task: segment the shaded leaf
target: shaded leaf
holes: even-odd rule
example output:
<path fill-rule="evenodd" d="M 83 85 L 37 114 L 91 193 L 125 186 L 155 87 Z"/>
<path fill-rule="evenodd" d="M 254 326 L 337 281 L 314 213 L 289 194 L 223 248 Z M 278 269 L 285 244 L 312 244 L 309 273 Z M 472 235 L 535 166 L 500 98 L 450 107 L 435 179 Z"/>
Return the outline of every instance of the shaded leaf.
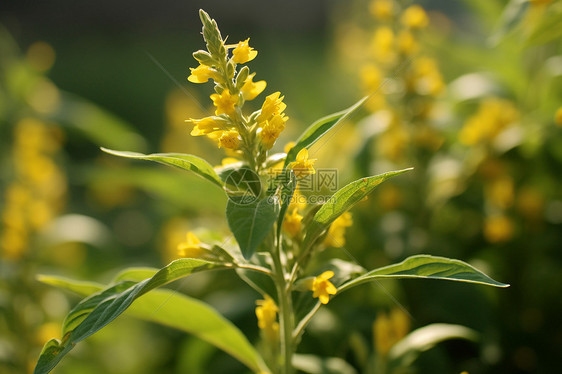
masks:
<path fill-rule="evenodd" d="M 385 278 L 412 278 L 435 279 L 447 280 L 464 282 L 481 284 L 498 287 L 507 287 L 510 285 L 496 281 L 467 263 L 459 260 L 427 255 L 416 255 L 410 257 L 399 263 L 373 270 L 346 283 L 339 287 L 338 294 L 350 288 L 376 279 Z"/>
<path fill-rule="evenodd" d="M 184 170 L 189 170 L 210 181 L 221 188 L 223 187 L 222 182 L 211 165 L 205 160 L 193 155 L 176 153 L 157 153 L 147 155 L 135 152 L 117 151 L 104 148 L 100 148 L 105 152 L 117 156 L 128 158 L 153 161 L 178 168 Z"/>
<path fill-rule="evenodd" d="M 419 354 L 432 348 L 437 344 L 444 341 L 454 339 L 463 339 L 473 341 L 478 340 L 478 332 L 460 325 L 436 323 L 422 327 L 413 331 L 394 345 L 388 353 L 389 366 L 394 367 L 409 367 L 419 355 Z"/>
<path fill-rule="evenodd" d="M 357 374 L 356 370 L 343 359 L 336 357 L 321 357 L 309 354 L 295 354 L 293 357 L 293 366 L 297 369 L 303 372 L 313 374 Z"/>
<path fill-rule="evenodd" d="M 228 224 L 238 243 L 241 251 L 245 259 L 249 259 L 255 252 L 258 247 L 263 241 L 272 228 L 277 218 L 279 210 L 279 204 L 276 198 L 270 197 L 260 200 L 252 196 L 243 196 L 239 197 L 230 197 L 227 204 L 226 213 Z"/>

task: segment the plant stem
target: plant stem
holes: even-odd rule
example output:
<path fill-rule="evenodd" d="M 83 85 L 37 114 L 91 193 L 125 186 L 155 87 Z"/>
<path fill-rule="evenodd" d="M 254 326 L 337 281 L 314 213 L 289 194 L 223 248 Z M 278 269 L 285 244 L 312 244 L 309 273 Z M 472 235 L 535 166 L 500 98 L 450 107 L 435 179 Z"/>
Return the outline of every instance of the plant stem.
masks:
<path fill-rule="evenodd" d="M 281 352 L 283 359 L 281 370 L 281 374 L 293 374 L 292 357 L 294 350 L 294 341 L 292 332 L 294 327 L 294 313 L 292 303 L 290 285 L 288 285 L 285 275 L 285 271 L 281 261 L 281 255 L 279 245 L 279 241 L 276 242 L 276 250 L 272 257 L 273 257 L 275 276 L 275 282 L 278 296 L 279 308 L 280 330 L 280 336 Z"/>

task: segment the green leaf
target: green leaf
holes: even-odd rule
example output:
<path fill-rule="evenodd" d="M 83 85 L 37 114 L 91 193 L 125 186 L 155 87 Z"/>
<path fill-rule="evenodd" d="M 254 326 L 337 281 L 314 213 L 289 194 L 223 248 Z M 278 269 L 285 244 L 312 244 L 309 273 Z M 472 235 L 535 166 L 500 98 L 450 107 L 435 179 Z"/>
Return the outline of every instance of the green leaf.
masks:
<path fill-rule="evenodd" d="M 265 370 L 265 364 L 258 353 L 240 330 L 206 303 L 197 300 L 170 290 L 154 290 L 134 302 L 127 312 L 128 315 L 165 325 L 194 335 L 201 339 L 210 343 L 234 357 L 254 371 Z"/>
<path fill-rule="evenodd" d="M 132 267 L 124 269 L 117 274 L 113 279 L 113 283 L 117 283 L 124 280 L 140 282 L 141 281 L 150 278 L 156 274 L 160 270 L 156 268 L 146 267 Z"/>
<path fill-rule="evenodd" d="M 95 282 L 81 281 L 73 280 L 68 278 L 55 276 L 43 275 L 38 275 L 37 280 L 45 284 L 68 290 L 78 294 L 82 296 L 87 296 L 99 291 L 105 287 L 103 285 Z"/>
<path fill-rule="evenodd" d="M 254 348 L 238 328 L 208 305 L 202 302 L 171 290 L 153 290 L 134 301 L 125 314 L 137 318 L 171 327 L 194 335 L 203 340 L 219 348 L 236 358 L 254 371 L 265 368 L 263 361 Z M 72 280 L 65 278 L 53 276 L 40 276 L 40 281 L 44 283 L 75 292 L 82 295 L 87 296 L 104 288 L 101 284 Z M 117 278 L 128 278 L 133 275 L 142 276 L 144 268 L 132 268 L 122 272 Z M 45 349 L 56 350 L 57 346 L 53 340 Z"/>
<path fill-rule="evenodd" d="M 238 243 L 241 251 L 245 259 L 250 259 L 258 247 L 263 241 L 270 231 L 277 218 L 279 210 L 279 204 L 276 198 L 272 196 L 259 200 L 252 196 L 242 196 L 238 198 L 231 196 L 228 201 L 226 209 L 226 213 L 228 224 Z"/>
<path fill-rule="evenodd" d="M 344 284 L 338 289 L 338 293 L 342 292 L 350 288 L 376 279 L 385 278 L 411 278 L 436 279 L 456 281 L 481 284 L 498 287 L 507 287 L 510 285 L 496 281 L 467 263 L 459 260 L 427 255 L 416 255 L 410 257 L 399 263 L 373 270 Z"/>
<path fill-rule="evenodd" d="M 562 27 L 559 26 L 562 24 L 562 14 L 561 7 L 558 7 L 558 11 L 554 10 L 554 7 L 551 7 L 549 11 L 544 14 L 542 20 L 533 31 L 529 37 L 526 44 L 529 45 L 540 45 L 548 43 L 554 40 L 559 39 L 562 35 Z"/>
<path fill-rule="evenodd" d="M 403 367 L 409 367 L 419 355 L 419 354 L 432 348 L 440 342 L 452 339 L 463 339 L 473 341 L 478 340 L 478 332 L 460 325 L 436 323 L 422 327 L 413 331 L 394 345 L 389 352 L 388 356 L 389 366 L 394 368 Z"/>
<path fill-rule="evenodd" d="M 332 195 L 328 201 L 318 210 L 307 227 L 307 232 L 303 244 L 303 248 L 308 248 L 322 233 L 333 221 L 360 201 L 372 191 L 377 186 L 384 181 L 392 177 L 403 173 L 412 170 L 412 168 L 402 170 L 389 172 L 379 175 L 361 179 L 353 182 L 345 186 Z"/>
<path fill-rule="evenodd" d="M 49 373 L 60 361 L 77 343 L 98 331 L 116 318 L 128 308 L 135 299 L 155 288 L 190 274 L 196 272 L 224 267 L 224 265 L 196 259 L 179 259 L 171 263 L 157 272 L 154 276 L 139 283 L 128 281 L 121 282 L 86 298 L 70 311 L 63 325 L 63 341 L 49 341 L 40 356 L 37 364 L 34 373 Z"/>
<path fill-rule="evenodd" d="M 222 189 L 223 185 L 222 182 L 211 165 L 205 160 L 193 155 L 176 153 L 159 153 L 147 155 L 135 152 L 117 151 L 108 149 L 101 147 L 102 151 L 114 155 L 127 158 L 156 161 L 155 162 L 175 167 L 184 170 L 189 170 L 210 181 Z"/>
<path fill-rule="evenodd" d="M 336 357 L 329 357 L 325 358 L 309 354 L 295 354 L 293 357 L 293 366 L 297 369 L 303 372 L 313 374 L 355 374 L 357 373 L 355 369 L 343 359 Z"/>
<path fill-rule="evenodd" d="M 522 20 L 527 13 L 527 10 L 529 6 L 529 2 L 526 0 L 511 0 L 505 7 L 498 23 L 490 39 L 491 43 L 495 45 L 501 41 L 506 36 L 513 32 L 520 24 Z"/>
<path fill-rule="evenodd" d="M 297 140 L 295 146 L 289 150 L 286 157 L 283 169 L 285 169 L 289 163 L 295 161 L 298 152 L 304 148 L 308 148 L 323 136 L 330 130 L 345 120 L 360 107 L 367 100 L 368 96 L 363 98 L 350 107 L 342 111 L 324 117 L 311 124 L 301 135 Z"/>

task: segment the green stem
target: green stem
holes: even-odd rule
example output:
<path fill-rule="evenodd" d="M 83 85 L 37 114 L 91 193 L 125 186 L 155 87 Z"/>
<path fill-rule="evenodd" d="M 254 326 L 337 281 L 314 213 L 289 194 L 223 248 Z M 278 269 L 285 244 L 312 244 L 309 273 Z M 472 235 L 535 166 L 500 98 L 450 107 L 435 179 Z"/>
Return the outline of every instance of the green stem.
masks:
<path fill-rule="evenodd" d="M 275 282 L 278 295 L 280 327 L 280 337 L 281 351 L 283 358 L 283 362 L 281 370 L 281 374 L 293 374 L 292 357 L 294 350 L 294 341 L 292 332 L 294 327 L 294 314 L 291 296 L 290 284 L 287 284 L 284 268 L 281 261 L 281 255 L 279 245 L 279 241 L 277 241 L 275 253 L 273 253 L 273 257 L 275 277 Z"/>

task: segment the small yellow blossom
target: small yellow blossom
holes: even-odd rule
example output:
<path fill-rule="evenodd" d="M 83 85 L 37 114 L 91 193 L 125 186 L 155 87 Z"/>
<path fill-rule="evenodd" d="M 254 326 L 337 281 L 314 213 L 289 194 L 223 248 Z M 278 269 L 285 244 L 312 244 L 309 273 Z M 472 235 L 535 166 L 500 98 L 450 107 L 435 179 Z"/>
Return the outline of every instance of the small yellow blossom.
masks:
<path fill-rule="evenodd" d="M 398 48 L 402 54 L 406 55 L 410 55 L 414 54 L 418 51 L 419 47 L 413 35 L 410 31 L 402 30 L 398 35 L 397 40 Z"/>
<path fill-rule="evenodd" d="M 421 95 L 427 95 L 436 96 L 442 92 L 445 86 L 444 82 L 438 67 L 437 63 L 434 59 L 427 57 L 422 57 L 414 60 L 412 66 L 411 76 L 408 84 L 410 89 Z"/>
<path fill-rule="evenodd" d="M 555 118 L 554 116 L 555 122 L 558 126 L 562 126 L 562 107 L 560 107 L 555 113 Z"/>
<path fill-rule="evenodd" d="M 188 81 L 195 83 L 206 83 L 210 79 L 217 80 L 219 75 L 217 71 L 209 66 L 204 65 L 200 65 L 196 68 L 190 68 L 191 73 L 189 77 L 188 76 Z"/>
<path fill-rule="evenodd" d="M 477 113 L 468 119 L 461 130 L 459 136 L 461 143 L 468 145 L 474 145 L 478 143 L 493 141 L 503 130 L 512 125 L 519 119 L 519 113 L 515 106 L 509 101 L 496 98 L 489 98 L 481 103 Z"/>
<path fill-rule="evenodd" d="M 285 143 L 284 149 L 283 147 L 285 153 L 288 153 L 296 144 L 296 142 L 292 141 L 291 141 L 286 144 Z"/>
<path fill-rule="evenodd" d="M 484 236 L 488 242 L 493 243 L 498 243 L 505 242 L 511 239 L 513 235 L 514 231 L 514 226 L 512 221 L 507 216 L 503 215 L 495 215 L 493 216 L 487 217 L 484 223 Z"/>
<path fill-rule="evenodd" d="M 351 213 L 345 212 L 332 223 L 329 228 L 324 242 L 325 245 L 328 246 L 339 248 L 343 247 L 345 244 L 345 235 L 346 227 L 350 227 L 353 223 Z"/>
<path fill-rule="evenodd" d="M 373 332 L 376 351 L 383 356 L 387 355 L 391 348 L 400 340 L 406 336 L 410 329 L 410 320 L 408 315 L 403 311 L 401 309 L 395 308 L 389 314 L 383 313 L 378 314 L 373 324 Z"/>
<path fill-rule="evenodd" d="M 235 106 L 238 101 L 238 95 L 232 95 L 227 88 L 220 94 L 212 94 L 210 97 L 217 109 L 216 109 L 215 113 L 217 116 L 221 114 L 225 114 L 230 115 L 234 114 L 235 110 Z"/>
<path fill-rule="evenodd" d="M 289 118 L 281 114 L 275 114 L 271 119 L 266 121 L 262 126 L 262 129 L 259 135 L 263 143 L 267 149 L 271 149 L 282 131 L 285 129 L 285 123 Z"/>
<path fill-rule="evenodd" d="M 286 214 L 283 223 L 283 229 L 289 233 L 292 237 L 296 237 L 301 231 L 301 229 L 303 216 L 298 213 L 298 208 L 295 207 L 290 214 Z"/>
<path fill-rule="evenodd" d="M 380 88 L 382 81 L 382 75 L 379 69 L 374 65 L 370 64 L 362 67 L 360 72 L 360 76 L 363 87 L 366 92 L 370 93 L 375 91 Z"/>
<path fill-rule="evenodd" d="M 268 96 L 267 96 L 262 107 L 260 115 L 256 118 L 258 122 L 263 122 L 270 119 L 277 114 L 281 114 L 286 108 L 286 104 L 282 102 L 284 96 L 280 96 L 280 92 L 276 92 Z"/>
<path fill-rule="evenodd" d="M 412 5 L 406 9 L 403 13 L 401 19 L 402 24 L 407 27 L 414 29 L 418 29 L 425 28 L 428 24 L 428 19 L 427 15 L 425 11 L 421 6 L 417 5 Z"/>
<path fill-rule="evenodd" d="M 300 178 L 304 177 L 308 175 L 315 174 L 315 170 L 313 166 L 316 160 L 317 159 L 309 159 L 308 150 L 304 148 L 297 154 L 296 161 L 289 163 L 288 167 L 292 169 L 296 177 Z"/>
<path fill-rule="evenodd" d="M 391 28 L 386 26 L 382 26 L 375 31 L 371 45 L 373 54 L 377 60 L 383 63 L 390 63 L 394 61 L 396 56 L 394 45 L 395 41 L 395 37 L 394 33 Z"/>
<path fill-rule="evenodd" d="M 320 275 L 316 277 L 308 284 L 308 288 L 313 292 L 313 297 L 318 298 L 322 304 L 327 304 L 329 301 L 330 295 L 335 295 L 337 292 L 337 288 L 328 280 L 334 276 L 334 271 L 326 271 Z"/>
<path fill-rule="evenodd" d="M 199 136 L 208 134 L 216 131 L 223 130 L 223 128 L 213 117 L 208 117 L 201 119 L 190 119 L 185 121 L 195 125 L 191 132 L 191 136 Z"/>
<path fill-rule="evenodd" d="M 258 305 L 255 310 L 256 315 L 258 320 L 258 326 L 264 333 L 266 339 L 273 342 L 277 340 L 279 335 L 279 325 L 277 321 L 277 316 L 278 308 L 274 301 L 270 297 L 266 295 L 264 300 L 257 300 L 256 304 Z"/>
<path fill-rule="evenodd" d="M 249 43 L 249 38 L 244 41 L 240 41 L 234 49 L 233 54 L 232 60 L 236 63 L 244 63 L 248 62 L 252 60 L 256 57 L 258 52 L 248 45 L 248 41 Z"/>
<path fill-rule="evenodd" d="M 293 209 L 297 209 L 302 211 L 306 207 L 307 203 L 307 201 L 306 197 L 301 194 L 298 185 L 297 186 L 293 194 L 293 196 L 290 203 L 288 208 L 289 210 Z"/>
<path fill-rule="evenodd" d="M 228 131 L 224 131 L 218 140 L 219 144 L 219 148 L 234 149 L 238 149 L 238 148 L 240 144 L 240 138 L 239 133 L 235 130 L 232 130 Z"/>
<path fill-rule="evenodd" d="M 393 5 L 393 0 L 374 0 L 369 4 L 369 9 L 371 13 L 376 19 L 383 20 L 388 20 L 392 17 L 394 12 Z"/>
<path fill-rule="evenodd" d="M 201 241 L 191 232 L 186 233 L 186 241 L 179 244 L 178 247 L 178 254 L 183 257 L 192 258 L 200 258 L 205 253 L 205 249 L 201 247 Z"/>
<path fill-rule="evenodd" d="M 485 187 L 485 195 L 488 202 L 494 206 L 502 209 L 506 209 L 512 206 L 514 199 L 514 182 L 512 178 L 507 175 L 503 175 L 503 176 L 496 178 L 489 183 Z"/>
<path fill-rule="evenodd" d="M 241 161 L 233 157 L 225 157 L 227 158 L 223 158 L 221 162 L 221 166 L 223 166 L 223 167 L 228 165 L 240 162 Z"/>
<path fill-rule="evenodd" d="M 255 75 L 255 73 L 251 73 L 248 77 L 240 90 L 244 98 L 244 100 L 248 101 L 252 100 L 260 94 L 266 87 L 266 82 L 264 81 L 253 82 L 253 78 Z"/>

